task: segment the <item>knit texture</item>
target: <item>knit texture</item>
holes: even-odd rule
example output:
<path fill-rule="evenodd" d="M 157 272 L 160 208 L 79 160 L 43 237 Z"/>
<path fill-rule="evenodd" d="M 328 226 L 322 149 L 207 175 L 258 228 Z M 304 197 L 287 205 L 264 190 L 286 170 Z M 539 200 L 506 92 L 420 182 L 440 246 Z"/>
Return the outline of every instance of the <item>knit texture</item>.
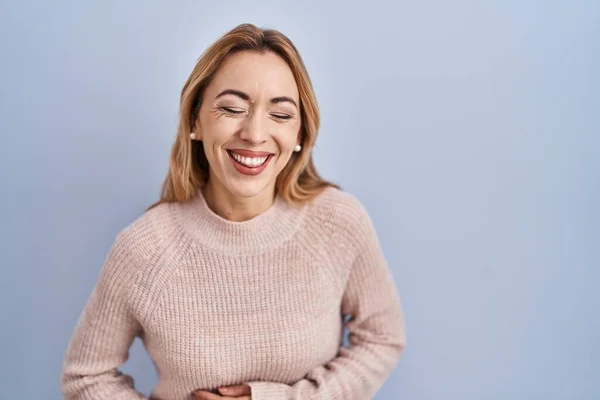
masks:
<path fill-rule="evenodd" d="M 127 360 L 130 347 L 135 337 L 140 337 L 157 370 L 158 380 L 149 398 L 157 400 L 184 400 L 196 389 L 214 391 L 220 386 L 249 383 L 253 400 L 312 399 L 369 400 L 382 385 L 396 365 L 405 344 L 404 320 L 400 299 L 371 220 L 361 203 L 355 197 L 330 187 L 309 203 L 299 206 L 289 204 L 279 197 L 267 211 L 248 221 L 234 222 L 223 219 L 210 209 L 200 191 L 195 198 L 187 202 L 162 204 L 146 212 L 118 233 L 106 259 L 96 285 L 79 319 L 65 357 L 62 378 L 62 389 L 65 399 L 89 400 L 94 399 L 129 400 L 147 398 L 135 389 L 133 379 L 117 369 Z M 343 316 L 349 316 L 346 325 L 350 333 L 350 347 L 342 346 Z"/>

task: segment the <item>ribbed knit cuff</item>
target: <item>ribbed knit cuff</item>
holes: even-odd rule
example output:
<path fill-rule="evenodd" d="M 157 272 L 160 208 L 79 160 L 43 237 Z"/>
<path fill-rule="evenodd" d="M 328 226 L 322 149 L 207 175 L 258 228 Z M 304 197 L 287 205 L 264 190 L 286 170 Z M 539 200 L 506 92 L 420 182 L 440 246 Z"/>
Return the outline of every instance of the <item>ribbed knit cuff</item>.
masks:
<path fill-rule="evenodd" d="M 264 382 L 259 381 L 255 382 L 246 383 L 251 387 L 251 396 L 252 400 L 284 400 L 288 399 L 288 391 L 290 390 L 290 386 L 284 384 L 271 382 Z"/>

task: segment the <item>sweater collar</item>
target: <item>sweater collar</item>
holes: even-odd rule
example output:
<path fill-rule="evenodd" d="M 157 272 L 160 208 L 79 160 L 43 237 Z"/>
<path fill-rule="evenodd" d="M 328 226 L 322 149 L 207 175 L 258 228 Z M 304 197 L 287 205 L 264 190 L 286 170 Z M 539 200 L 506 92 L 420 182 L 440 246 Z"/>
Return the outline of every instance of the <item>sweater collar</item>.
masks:
<path fill-rule="evenodd" d="M 240 222 L 229 221 L 215 213 L 208 205 L 200 189 L 198 189 L 194 197 L 190 200 L 180 204 L 179 210 L 181 227 L 195 240 L 210 249 L 229 254 L 250 254 L 276 247 L 292 236 L 299 226 L 306 207 L 292 205 L 280 196 L 276 196 L 274 202 L 269 209 L 251 219 Z"/>

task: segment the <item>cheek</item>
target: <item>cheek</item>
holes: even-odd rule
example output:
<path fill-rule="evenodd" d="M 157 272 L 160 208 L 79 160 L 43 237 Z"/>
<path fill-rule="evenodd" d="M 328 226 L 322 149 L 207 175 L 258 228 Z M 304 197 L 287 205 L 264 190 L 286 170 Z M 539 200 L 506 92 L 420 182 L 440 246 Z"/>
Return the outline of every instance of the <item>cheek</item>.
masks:
<path fill-rule="evenodd" d="M 205 142 L 217 145 L 221 145 L 230 140 L 232 136 L 234 136 L 239 129 L 240 121 L 232 118 L 222 118 L 211 120 L 201 126 L 203 126 L 202 135 Z"/>
<path fill-rule="evenodd" d="M 293 153 L 294 147 L 296 146 L 299 132 L 299 124 L 296 124 L 293 126 L 286 127 L 278 131 L 274 138 L 282 154 L 289 154 Z"/>

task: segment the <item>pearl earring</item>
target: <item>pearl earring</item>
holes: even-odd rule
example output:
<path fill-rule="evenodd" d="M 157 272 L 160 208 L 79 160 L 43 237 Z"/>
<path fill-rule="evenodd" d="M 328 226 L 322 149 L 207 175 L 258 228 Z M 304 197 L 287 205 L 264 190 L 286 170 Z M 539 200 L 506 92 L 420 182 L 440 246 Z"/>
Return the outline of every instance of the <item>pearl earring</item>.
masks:
<path fill-rule="evenodd" d="M 191 134 L 190 132 L 190 138 L 193 140 L 195 140 L 197 137 L 196 133 L 192 132 Z"/>
<path fill-rule="evenodd" d="M 298 145 L 295 146 L 294 151 L 296 152 L 300 152 L 302 148 L 302 146 L 298 144 Z"/>

